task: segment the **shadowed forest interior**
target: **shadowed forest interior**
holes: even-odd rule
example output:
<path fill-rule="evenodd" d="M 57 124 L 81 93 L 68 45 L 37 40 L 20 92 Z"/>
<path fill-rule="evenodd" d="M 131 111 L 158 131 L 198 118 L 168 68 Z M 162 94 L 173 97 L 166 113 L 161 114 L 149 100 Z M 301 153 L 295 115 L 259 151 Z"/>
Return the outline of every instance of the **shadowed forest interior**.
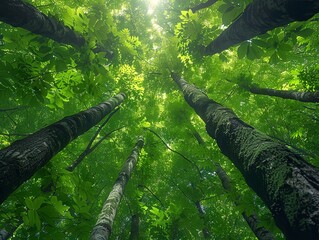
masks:
<path fill-rule="evenodd" d="M 226 240 L 319 239 L 319 139 L 319 0 L 68 0 L 1 0 L 0 7 L 0 240 L 13 239 L 112 239 L 116 240 L 157 239 L 207 239 Z"/>

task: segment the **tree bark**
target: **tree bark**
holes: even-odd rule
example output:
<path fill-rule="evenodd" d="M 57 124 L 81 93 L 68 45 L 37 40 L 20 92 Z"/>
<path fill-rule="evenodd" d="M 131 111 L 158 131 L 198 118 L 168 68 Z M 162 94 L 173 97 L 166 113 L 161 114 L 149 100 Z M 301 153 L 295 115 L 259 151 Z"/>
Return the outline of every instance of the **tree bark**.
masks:
<path fill-rule="evenodd" d="M 138 214 L 134 214 L 133 216 L 132 214 L 131 221 L 131 230 L 129 240 L 138 240 L 139 238 L 139 225 L 140 219 L 139 221 L 139 216 Z"/>
<path fill-rule="evenodd" d="M 113 188 L 104 204 L 96 224 L 93 229 L 90 239 L 93 240 L 107 240 L 111 233 L 113 224 L 119 204 L 124 193 L 125 187 L 128 181 L 137 162 L 140 151 L 143 147 L 144 143 L 143 137 L 139 137 L 137 142 L 121 171 L 113 187 Z"/>
<path fill-rule="evenodd" d="M 234 45 L 250 39 L 256 36 L 278 27 L 282 26 L 294 21 L 304 21 L 310 18 L 319 11 L 319 0 L 255 0 L 247 6 L 242 15 L 225 30 L 204 49 L 204 55 L 212 55 L 223 51 Z"/>
<path fill-rule="evenodd" d="M 194 13 L 202 9 L 209 7 L 215 3 L 216 2 L 218 1 L 216 0 L 208 0 L 208 1 L 201 3 L 191 8 L 192 12 Z"/>
<path fill-rule="evenodd" d="M 319 102 L 319 93 L 318 91 L 314 92 L 302 92 L 290 90 L 278 90 L 265 88 L 261 88 L 256 86 L 253 86 L 245 88 L 245 89 L 255 94 L 265 95 L 279 97 L 285 99 L 290 99 L 299 101 L 304 102 Z"/>
<path fill-rule="evenodd" d="M 299 155 L 292 151 L 283 144 L 258 131 L 238 118 L 231 110 L 208 98 L 208 96 L 193 85 L 189 84 L 177 74 L 172 73 L 172 77 L 181 90 L 187 103 L 193 108 L 206 124 L 206 130 L 211 137 L 215 139 L 223 154 L 227 156 L 241 172 L 247 183 L 257 194 L 261 198 L 272 213 L 277 225 L 285 235 L 287 239 L 319 239 L 319 173 L 318 169 L 308 163 Z"/>
<path fill-rule="evenodd" d="M 2 0 L 0 3 L 0 20 L 15 27 L 20 27 L 29 31 L 36 34 L 42 35 L 61 43 L 69 44 L 75 46 L 82 46 L 86 43 L 84 37 L 75 32 L 71 29 L 60 22 L 51 17 L 49 17 L 42 13 L 30 4 L 25 3 L 20 0 Z"/>
<path fill-rule="evenodd" d="M 0 204 L 17 188 L 24 182 L 30 178 L 35 172 L 46 164 L 49 160 L 66 146 L 70 142 L 87 131 L 101 120 L 125 99 L 125 94 L 121 93 L 112 98 L 107 101 L 80 113 L 66 117 L 61 120 L 38 131 L 21 140 L 16 141 L 6 148 L 0 150 Z"/>
<path fill-rule="evenodd" d="M 205 216 L 206 218 L 205 214 L 206 214 L 204 210 L 202 205 L 199 200 L 198 200 L 194 202 L 201 218 L 203 219 L 204 225 L 203 229 L 202 230 L 203 235 L 205 239 L 211 239 L 211 234 L 208 228 L 207 227 L 207 222 Z"/>
<path fill-rule="evenodd" d="M 0 232 L 0 240 L 5 240 L 9 239 L 12 235 L 10 235 L 10 233 L 4 229 L 1 229 Z"/>
<path fill-rule="evenodd" d="M 272 232 L 261 226 L 260 226 L 258 218 L 256 214 L 254 214 L 247 216 L 246 212 L 245 211 L 241 213 L 250 228 L 258 239 L 259 240 L 274 240 L 275 238 Z M 232 185 L 230 178 L 220 164 L 216 164 L 217 166 L 216 173 L 221 182 L 224 189 L 228 192 L 234 191 Z M 205 143 L 204 142 L 204 141 L 200 135 L 195 129 L 193 135 L 194 135 L 200 145 Z M 240 196 L 236 191 L 235 194 L 235 200 L 234 204 L 237 206 L 239 203 Z"/>

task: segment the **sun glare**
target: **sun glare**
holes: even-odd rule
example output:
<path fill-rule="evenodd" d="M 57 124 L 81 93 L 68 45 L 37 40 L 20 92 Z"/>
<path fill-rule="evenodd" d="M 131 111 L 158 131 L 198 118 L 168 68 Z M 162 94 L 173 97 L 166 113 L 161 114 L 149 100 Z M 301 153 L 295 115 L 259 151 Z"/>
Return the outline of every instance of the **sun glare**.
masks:
<path fill-rule="evenodd" d="M 160 1 L 161 0 L 147 0 L 148 4 L 148 13 L 149 15 L 153 14 L 156 7 Z"/>

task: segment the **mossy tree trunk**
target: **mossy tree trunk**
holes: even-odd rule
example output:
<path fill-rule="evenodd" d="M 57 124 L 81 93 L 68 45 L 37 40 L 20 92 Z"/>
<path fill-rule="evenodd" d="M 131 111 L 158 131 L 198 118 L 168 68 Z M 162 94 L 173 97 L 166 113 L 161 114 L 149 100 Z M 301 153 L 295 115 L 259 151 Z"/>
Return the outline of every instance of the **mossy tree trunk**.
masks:
<path fill-rule="evenodd" d="M 49 17 L 42 13 L 31 5 L 20 0 L 2 0 L 0 3 L 0 20 L 15 27 L 20 27 L 29 31 L 36 34 L 42 35 L 61 43 L 69 44 L 75 46 L 81 46 L 85 44 L 85 40 L 84 37 L 75 32 L 71 29 L 60 22 L 51 17 Z"/>
<path fill-rule="evenodd" d="M 297 100 L 297 101 L 306 102 L 319 102 L 319 93 L 318 91 L 314 92 L 303 92 L 291 90 L 280 90 L 264 88 L 261 88 L 257 86 L 247 86 L 249 87 L 244 87 L 246 90 L 251 92 L 251 93 L 263 95 L 279 97 L 279 98 Z"/>
<path fill-rule="evenodd" d="M 0 204 L 17 188 L 24 182 L 30 178 L 35 172 L 46 164 L 49 160 L 66 146 L 70 142 L 87 131 L 101 120 L 123 101 L 126 96 L 122 93 L 115 96 L 107 101 L 100 104 L 87 110 L 71 116 L 66 117 L 61 120 L 38 131 L 21 140 L 16 141 L 6 148 L 0 150 Z"/>
<path fill-rule="evenodd" d="M 319 0 L 255 0 L 247 6 L 242 15 L 225 30 L 204 49 L 204 55 L 212 55 L 223 51 L 234 45 L 250 39 L 256 36 L 278 27 L 282 26 L 294 21 L 303 21 L 312 17 L 315 13 L 319 12 Z"/>
<path fill-rule="evenodd" d="M 206 124 L 206 130 L 211 137 L 215 139 L 223 154 L 229 158 L 241 172 L 247 183 L 257 194 L 261 198 L 272 213 L 277 225 L 285 235 L 287 239 L 319 239 L 319 170 L 308 163 L 299 155 L 292 151 L 283 144 L 258 131 L 238 118 L 231 110 L 208 98 L 208 96 L 193 85 L 189 84 L 177 74 L 172 73 L 172 77 L 181 90 L 187 103 L 193 108 Z"/>
<path fill-rule="evenodd" d="M 93 229 L 90 239 L 93 240 L 108 240 L 111 233 L 114 220 L 116 215 L 117 209 L 124 193 L 125 187 L 129 179 L 136 164 L 141 150 L 144 144 L 143 137 L 139 137 L 137 142 L 121 171 L 114 185 L 112 190 L 109 195 L 104 204 L 96 224 Z"/>
<path fill-rule="evenodd" d="M 245 211 L 241 213 L 243 217 L 252 231 L 258 239 L 259 240 L 274 240 L 275 238 L 272 232 L 262 226 L 261 225 L 256 214 L 247 215 Z M 232 183 L 231 180 L 225 171 L 220 164 L 217 164 L 216 173 L 221 182 L 223 187 L 227 192 L 232 192 L 236 190 L 232 187 Z M 193 135 L 196 139 L 200 145 L 204 144 L 204 141 L 200 134 L 194 129 L 193 131 Z M 239 203 L 240 198 L 240 194 L 236 192 L 235 193 L 235 199 L 234 204 L 237 206 Z"/>
<path fill-rule="evenodd" d="M 194 13 L 202 9 L 209 7 L 215 3 L 216 2 L 218 1 L 216 0 L 208 0 L 208 1 L 201 3 L 191 8 L 192 12 Z"/>

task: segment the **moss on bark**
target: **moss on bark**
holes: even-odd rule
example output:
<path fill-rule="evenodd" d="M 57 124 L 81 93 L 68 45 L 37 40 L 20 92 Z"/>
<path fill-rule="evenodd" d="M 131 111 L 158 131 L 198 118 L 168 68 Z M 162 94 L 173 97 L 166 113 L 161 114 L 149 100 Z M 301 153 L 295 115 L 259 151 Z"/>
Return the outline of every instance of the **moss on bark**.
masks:
<path fill-rule="evenodd" d="M 87 110 L 71 116 L 66 117 L 61 120 L 38 131 L 21 140 L 16 141 L 6 148 L 2 149 L 0 153 L 0 204 L 17 188 L 24 182 L 30 178 L 36 171 L 42 167 L 56 154 L 60 151 L 70 142 L 87 131 L 101 120 L 125 99 L 125 94 L 119 94 L 105 102 L 98 105 Z"/>
<path fill-rule="evenodd" d="M 194 86 L 189 84 L 177 74 L 172 74 L 172 77 L 179 86 L 183 93 L 186 101 L 193 108 L 206 124 L 206 129 L 209 135 L 215 139 L 223 154 L 229 158 L 241 172 L 249 186 L 255 191 L 268 207 L 272 213 L 277 225 L 283 232 L 288 239 L 319 239 L 319 173 L 318 169 L 308 163 L 300 156 L 289 149 L 283 144 L 258 131 L 241 120 L 229 109 L 208 98 L 208 96 Z"/>

